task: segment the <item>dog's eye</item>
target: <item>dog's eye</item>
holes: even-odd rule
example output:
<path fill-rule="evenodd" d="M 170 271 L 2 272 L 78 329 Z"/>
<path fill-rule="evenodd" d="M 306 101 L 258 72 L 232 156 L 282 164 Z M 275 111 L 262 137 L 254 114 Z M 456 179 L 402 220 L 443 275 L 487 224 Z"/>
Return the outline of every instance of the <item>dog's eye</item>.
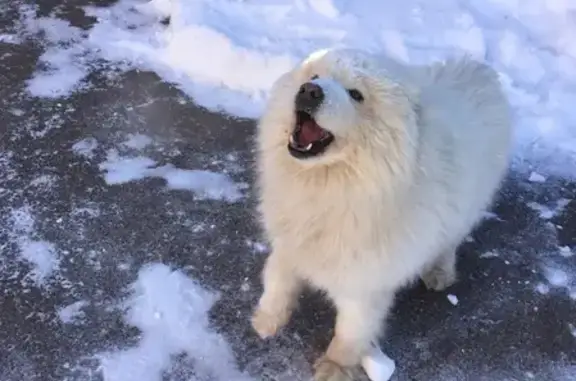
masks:
<path fill-rule="evenodd" d="M 319 76 L 317 75 L 313 75 L 311 78 L 311 80 L 314 80 L 319 78 Z"/>
<path fill-rule="evenodd" d="M 349 89 L 348 92 L 351 98 L 358 102 L 360 102 L 364 100 L 364 98 L 361 92 L 356 89 Z"/>

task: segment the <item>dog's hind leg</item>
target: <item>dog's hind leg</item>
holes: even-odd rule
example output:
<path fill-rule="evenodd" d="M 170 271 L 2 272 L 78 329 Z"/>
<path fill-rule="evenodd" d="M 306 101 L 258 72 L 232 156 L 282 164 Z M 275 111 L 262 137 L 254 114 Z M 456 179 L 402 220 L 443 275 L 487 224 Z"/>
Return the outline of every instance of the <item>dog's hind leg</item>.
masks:
<path fill-rule="evenodd" d="M 384 320 L 394 301 L 394 292 L 388 292 L 377 295 L 354 297 L 348 296 L 344 298 L 334 299 L 338 311 L 336 321 L 335 334 L 325 354 L 315 363 L 315 381 L 346 381 L 353 380 L 353 374 L 357 371 L 363 357 L 370 352 L 372 343 L 377 340 L 382 331 Z"/>
<path fill-rule="evenodd" d="M 457 260 L 456 252 L 459 245 L 451 245 L 448 249 L 441 252 L 429 268 L 422 274 L 421 278 L 427 288 L 436 291 L 441 291 L 454 284 L 457 280 L 456 262 Z"/>

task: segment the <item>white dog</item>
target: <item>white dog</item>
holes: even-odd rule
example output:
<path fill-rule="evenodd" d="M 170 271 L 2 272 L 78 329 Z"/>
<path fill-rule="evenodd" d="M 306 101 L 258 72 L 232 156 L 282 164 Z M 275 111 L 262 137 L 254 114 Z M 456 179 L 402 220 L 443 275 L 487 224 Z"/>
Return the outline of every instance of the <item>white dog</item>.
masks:
<path fill-rule="evenodd" d="M 334 336 L 324 356 L 316 362 L 315 380 L 351 380 L 352 371 L 382 333 L 383 323 L 398 289 L 420 277 L 430 289 L 441 290 L 456 281 L 455 250 L 478 221 L 498 188 L 508 166 L 511 132 L 509 105 L 500 87 L 496 73 L 487 66 L 467 58 L 425 67 L 407 67 L 388 59 L 352 49 L 335 49 L 315 52 L 291 71 L 281 76 L 273 86 L 268 104 L 258 126 L 258 167 L 261 215 L 272 249 L 263 273 L 264 292 L 252 319 L 252 326 L 262 338 L 272 336 L 288 321 L 303 285 L 307 284 L 325 291 L 335 304 L 338 312 Z"/>

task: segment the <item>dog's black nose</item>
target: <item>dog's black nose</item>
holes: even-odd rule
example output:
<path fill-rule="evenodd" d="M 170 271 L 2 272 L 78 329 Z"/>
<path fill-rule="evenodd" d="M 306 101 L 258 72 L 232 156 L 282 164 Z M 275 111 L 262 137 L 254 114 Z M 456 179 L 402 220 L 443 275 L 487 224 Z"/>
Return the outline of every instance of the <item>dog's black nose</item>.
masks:
<path fill-rule="evenodd" d="M 296 105 L 298 109 L 305 110 L 313 111 L 318 108 L 324 99 L 324 94 L 323 90 L 319 85 L 312 82 L 308 82 L 303 84 L 300 88 L 298 93 L 296 97 Z"/>

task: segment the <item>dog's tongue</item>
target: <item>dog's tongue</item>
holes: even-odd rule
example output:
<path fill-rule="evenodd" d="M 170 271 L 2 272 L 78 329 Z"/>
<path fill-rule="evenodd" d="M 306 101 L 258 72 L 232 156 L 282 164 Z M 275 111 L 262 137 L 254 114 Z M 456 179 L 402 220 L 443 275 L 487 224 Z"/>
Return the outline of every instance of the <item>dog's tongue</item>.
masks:
<path fill-rule="evenodd" d="M 297 137 L 298 143 L 300 146 L 304 147 L 315 141 L 321 140 L 323 134 L 323 130 L 317 123 L 312 120 L 307 120 L 302 122 L 300 130 Z"/>

